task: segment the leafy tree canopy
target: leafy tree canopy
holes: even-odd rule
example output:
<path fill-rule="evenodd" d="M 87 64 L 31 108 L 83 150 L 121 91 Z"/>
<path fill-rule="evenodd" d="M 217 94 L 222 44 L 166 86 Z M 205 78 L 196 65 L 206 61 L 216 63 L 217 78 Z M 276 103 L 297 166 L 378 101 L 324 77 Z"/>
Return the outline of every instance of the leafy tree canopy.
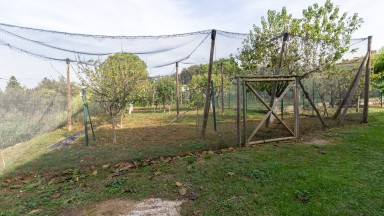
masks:
<path fill-rule="evenodd" d="M 175 81 L 173 77 L 171 76 L 164 76 L 166 77 L 161 77 L 156 80 L 155 83 L 155 88 L 157 96 L 158 100 L 159 99 L 163 106 L 164 109 L 167 101 L 172 100 L 175 94 Z"/>
<path fill-rule="evenodd" d="M 129 99 L 138 88 L 138 81 L 147 77 L 148 73 L 146 69 L 146 64 L 137 55 L 125 53 L 119 53 L 108 57 L 104 62 L 95 62 L 95 64 L 92 68 L 88 66 L 80 65 L 85 77 L 81 77 L 81 80 L 89 85 L 94 98 L 103 104 L 106 111 L 110 114 L 114 135 L 113 142 L 116 143 L 115 118 L 118 113 L 126 107 Z"/>
<path fill-rule="evenodd" d="M 371 76 L 372 86 L 382 92 L 384 92 L 384 47 L 380 49 L 378 53 L 373 56 L 372 61 L 373 69 L 373 73 Z"/>
<path fill-rule="evenodd" d="M 279 73 L 278 67 L 279 63 L 280 52 L 283 40 L 282 33 L 289 33 L 288 39 L 285 44 L 283 56 L 283 62 L 281 70 L 281 74 L 293 74 L 302 75 L 321 71 L 331 67 L 348 51 L 352 33 L 360 27 L 363 21 L 357 14 L 350 16 L 346 13 L 340 13 L 339 7 L 334 5 L 330 0 L 327 0 L 323 6 L 316 3 L 302 11 L 303 18 L 295 18 L 290 14 L 284 6 L 280 12 L 272 10 L 268 11 L 267 17 L 262 17 L 260 26 L 254 25 L 249 37 L 243 42 L 243 46 L 238 57 L 241 63 L 242 68 L 246 70 L 257 71 L 257 74 L 275 74 Z"/>
<path fill-rule="evenodd" d="M 18 81 L 17 80 L 15 76 L 11 76 L 8 82 L 7 83 L 6 89 L 5 90 L 7 91 L 18 90 L 22 89 L 22 87 Z"/>

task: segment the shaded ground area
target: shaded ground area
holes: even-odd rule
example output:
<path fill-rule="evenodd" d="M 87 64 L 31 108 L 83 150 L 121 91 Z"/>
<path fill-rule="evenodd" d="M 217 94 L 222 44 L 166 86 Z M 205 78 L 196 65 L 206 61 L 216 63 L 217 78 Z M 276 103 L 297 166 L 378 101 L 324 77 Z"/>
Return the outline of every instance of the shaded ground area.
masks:
<path fill-rule="evenodd" d="M 377 197 L 382 197 L 382 191 L 377 191 L 369 195 L 370 199 L 354 207 L 356 194 L 371 193 L 371 187 L 365 191 L 365 186 L 359 183 L 370 181 L 375 188 L 381 186 L 376 180 L 382 177 L 382 172 L 371 173 L 372 169 L 363 169 L 361 164 L 368 164 L 372 167 L 379 166 L 376 158 L 383 158 L 377 134 L 382 130 L 366 125 L 366 132 L 375 129 L 368 138 L 357 133 L 361 125 L 350 126 L 350 131 L 344 132 L 329 121 L 330 128 L 323 130 L 317 119 L 309 116 L 301 117 L 302 136 L 300 140 L 262 145 L 258 145 L 253 148 L 236 149 L 235 123 L 232 112 L 218 120 L 219 133 L 213 132 L 213 127 L 209 124 L 206 141 L 202 141 L 199 136 L 199 127 L 196 127 L 196 116 L 190 115 L 172 124 L 166 124 L 175 116 L 160 114 L 151 115 L 147 113 L 125 118 L 124 127 L 118 130 L 118 141 L 116 145 L 111 144 L 111 131 L 108 125 L 101 127 L 96 131 L 97 141 L 91 142 L 89 147 L 85 147 L 81 137 L 66 148 L 51 151 L 47 151 L 46 147 L 62 139 L 68 133 L 59 130 L 41 137 L 32 143 L 18 146 L 1 153 L 11 153 L 14 163 L 1 178 L 0 195 L 0 215 L 36 213 L 42 215 L 56 214 L 63 211 L 95 211 L 94 205 L 109 199 L 126 200 L 134 204 L 149 198 L 161 198 L 165 200 L 189 200 L 182 205 L 182 214 L 189 215 L 233 214 L 237 212 L 243 215 L 255 212 L 266 215 L 285 214 L 289 212 L 304 214 L 306 209 L 310 212 L 321 206 L 320 212 L 334 214 L 348 214 L 364 205 L 367 208 L 359 213 L 365 214 L 371 202 L 376 205 Z M 263 129 L 261 135 L 267 137 L 276 136 L 282 125 L 274 124 L 270 129 Z M 349 124 L 358 124 L 361 115 L 350 115 Z M 257 113 L 249 113 L 256 118 L 248 120 L 247 124 L 255 124 L 261 115 Z M 314 200 L 312 205 L 305 206 L 308 200 Z M 106 210 L 114 207 L 106 202 Z M 285 116 L 288 124 L 292 123 L 289 116 Z M 119 201 L 122 207 L 128 203 Z M 278 208 L 272 203 L 281 203 Z M 335 208 L 344 203 L 345 207 Z"/>
<path fill-rule="evenodd" d="M 117 129 L 117 144 L 112 144 L 112 131 L 109 125 L 100 120 L 96 135 L 96 141 L 90 141 L 89 146 L 84 146 L 84 138 L 80 132 L 57 143 L 49 148 L 66 147 L 49 152 L 44 148 L 38 149 L 38 145 L 33 144 L 36 151 L 40 151 L 38 160 L 32 160 L 22 156 L 16 156 L 10 162 L 5 155 L 6 166 L 10 175 L 34 172 L 35 173 L 51 172 L 69 169 L 89 169 L 93 166 L 111 165 L 121 162 L 136 162 L 152 158 L 166 157 L 178 155 L 185 155 L 191 152 L 200 152 L 206 150 L 214 150 L 237 146 L 235 112 L 228 110 L 225 116 L 218 116 L 218 133 L 213 131 L 212 117 L 210 119 L 205 140 L 202 140 L 200 134 L 201 130 L 202 116 L 196 117 L 195 113 L 189 113 L 170 125 L 170 121 L 174 119 L 175 115 L 154 113 L 146 111 L 126 116 L 123 126 Z M 324 131 L 320 122 L 316 117 L 308 116 L 300 116 L 300 132 L 303 140 L 308 133 L 312 137 L 321 136 Z M 253 140 L 258 140 L 288 136 L 289 132 L 277 121 L 268 128 L 263 127 Z M 251 134 L 261 118 L 263 117 L 263 113 L 253 112 L 247 112 L 247 137 Z M 351 114 L 349 118 L 348 124 L 354 124 L 359 123 L 360 114 Z M 286 114 L 284 120 L 293 131 L 293 121 L 292 116 Z M 336 126 L 334 120 L 326 119 L 329 129 Z M 37 142 L 41 143 L 48 139 L 43 138 Z M 28 153 L 32 153 L 30 149 Z"/>
<path fill-rule="evenodd" d="M 81 135 L 85 133 L 82 131 L 80 131 L 73 135 L 52 145 L 47 148 L 50 150 L 54 150 L 60 148 L 66 147 L 68 146 Z"/>

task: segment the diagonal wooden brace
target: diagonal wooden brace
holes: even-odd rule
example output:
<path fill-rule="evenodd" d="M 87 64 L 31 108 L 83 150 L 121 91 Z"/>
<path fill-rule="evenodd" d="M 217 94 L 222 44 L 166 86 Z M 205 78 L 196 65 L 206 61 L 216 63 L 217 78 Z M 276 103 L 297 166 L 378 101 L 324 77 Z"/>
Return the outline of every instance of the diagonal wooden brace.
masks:
<path fill-rule="evenodd" d="M 288 91 L 291 86 L 294 82 L 291 82 L 286 88 L 277 100 L 273 107 L 271 108 L 262 98 L 247 82 L 245 82 L 246 86 L 251 90 L 258 99 L 269 111 L 261 121 L 249 138 L 247 140 L 247 144 L 252 139 L 261 127 L 261 126 L 267 119 L 270 115 L 274 115 L 279 122 L 294 136 L 295 136 L 295 134 L 286 124 L 283 120 L 281 120 L 279 116 L 273 111 L 278 101 L 281 100 Z"/>

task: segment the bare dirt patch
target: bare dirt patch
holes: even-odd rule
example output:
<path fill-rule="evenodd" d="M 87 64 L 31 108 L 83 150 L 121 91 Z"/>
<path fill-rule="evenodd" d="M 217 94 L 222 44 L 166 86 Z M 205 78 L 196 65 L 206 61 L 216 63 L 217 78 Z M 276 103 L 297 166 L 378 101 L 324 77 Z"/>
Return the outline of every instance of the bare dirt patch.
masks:
<path fill-rule="evenodd" d="M 319 138 L 313 138 L 305 142 L 306 144 L 313 145 L 325 145 L 330 144 L 330 141 L 328 140 L 323 139 Z"/>
<path fill-rule="evenodd" d="M 72 216 L 107 216 L 105 215 L 112 216 L 179 216 L 180 212 L 181 204 L 185 201 L 174 201 L 164 200 L 157 198 L 151 198 L 138 202 L 127 200 L 115 199 L 103 201 L 99 203 L 90 204 L 85 207 L 81 209 L 72 209 L 63 211 L 61 215 Z"/>

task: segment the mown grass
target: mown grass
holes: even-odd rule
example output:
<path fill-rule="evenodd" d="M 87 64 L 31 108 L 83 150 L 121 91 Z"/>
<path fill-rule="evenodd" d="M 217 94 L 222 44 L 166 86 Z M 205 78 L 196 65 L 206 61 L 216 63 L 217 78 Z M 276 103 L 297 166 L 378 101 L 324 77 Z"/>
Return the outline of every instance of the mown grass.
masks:
<path fill-rule="evenodd" d="M 200 214 L 205 215 L 384 215 L 384 205 L 382 198 L 384 194 L 384 144 L 382 136 L 384 117 L 380 108 L 371 111 L 369 124 L 345 126 L 317 132 L 303 137 L 303 141 L 296 141 L 263 145 L 252 148 L 230 149 L 193 154 L 168 160 L 163 158 L 130 170 L 112 178 L 111 170 L 116 163 L 120 163 L 124 154 L 127 161 L 138 160 L 148 157 L 163 155 L 172 155 L 209 148 L 210 144 L 197 141 L 180 141 L 172 143 L 180 129 L 174 127 L 175 133 L 160 138 L 156 143 L 165 143 L 166 148 L 153 144 L 143 147 L 139 139 L 129 144 L 140 143 L 124 151 L 121 144 L 114 146 L 100 142 L 89 148 L 83 147 L 80 141 L 71 148 L 46 153 L 23 165 L 15 168 L 13 176 L 4 176 L 0 196 L 0 215 L 16 215 L 25 214 L 33 210 L 39 215 L 54 215 L 82 207 L 90 203 L 112 198 L 138 200 L 150 197 L 158 197 L 170 199 L 188 199 L 193 194 L 198 196 L 197 200 L 184 202 L 181 212 L 186 215 Z M 185 195 L 179 195 L 179 187 L 175 186 L 175 182 L 181 182 L 187 191 Z M 51 178 L 60 178 L 56 182 L 50 183 Z M 42 170 L 33 169 L 38 163 Z M 323 142 L 310 142 L 314 138 Z M 73 168 L 70 172 L 62 172 L 68 168 Z M 217 139 L 217 143 L 229 141 L 224 140 Z M 50 166 L 49 163 L 65 164 Z M 110 164 L 108 168 L 101 168 L 106 164 Z M 15 189 L 9 189 L 16 185 L 20 185 Z M 170 119 L 161 119 L 164 123 Z M 145 138 L 143 134 L 139 137 Z"/>

